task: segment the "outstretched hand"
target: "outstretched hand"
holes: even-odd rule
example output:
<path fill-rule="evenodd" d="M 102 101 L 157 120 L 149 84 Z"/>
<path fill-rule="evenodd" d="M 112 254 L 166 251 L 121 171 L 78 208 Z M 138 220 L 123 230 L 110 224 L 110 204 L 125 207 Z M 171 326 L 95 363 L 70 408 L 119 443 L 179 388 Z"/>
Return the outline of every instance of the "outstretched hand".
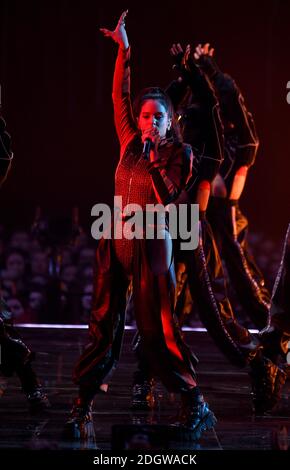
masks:
<path fill-rule="evenodd" d="M 178 68 L 180 69 L 182 64 L 184 52 L 182 47 L 180 43 L 176 43 L 178 44 L 173 44 L 171 48 L 170 49 L 170 53 L 173 59 L 174 63 L 173 68 Z"/>
<path fill-rule="evenodd" d="M 184 51 L 182 47 L 178 42 L 177 44 L 173 44 L 170 50 L 170 52 L 174 60 L 174 64 L 173 68 L 183 69 L 187 69 L 192 58 L 191 47 L 189 43 L 186 47 Z"/>
<path fill-rule="evenodd" d="M 206 57 L 212 57 L 214 53 L 214 48 L 210 47 L 210 45 L 211 44 L 207 43 L 203 45 L 202 44 L 198 44 L 198 45 L 195 49 L 194 54 L 194 58 L 197 62 L 198 61 Z"/>
<path fill-rule="evenodd" d="M 127 15 L 128 11 L 129 10 L 125 10 L 121 15 L 118 21 L 116 28 L 112 31 L 105 28 L 100 28 L 100 30 L 104 35 L 106 37 L 110 37 L 118 44 L 124 49 L 128 49 L 129 45 L 127 34 L 125 27 L 125 19 Z"/>

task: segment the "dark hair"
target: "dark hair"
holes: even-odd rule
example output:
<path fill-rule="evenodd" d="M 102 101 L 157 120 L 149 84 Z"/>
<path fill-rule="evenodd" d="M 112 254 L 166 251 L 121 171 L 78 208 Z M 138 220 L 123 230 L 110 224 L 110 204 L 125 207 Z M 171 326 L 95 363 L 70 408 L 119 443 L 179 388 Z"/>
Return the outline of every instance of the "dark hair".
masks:
<path fill-rule="evenodd" d="M 139 117 L 143 104 L 150 99 L 157 100 L 163 105 L 167 112 L 168 116 L 172 123 L 171 125 L 171 129 L 167 131 L 167 138 L 172 138 L 176 142 L 182 142 L 181 134 L 178 122 L 176 118 L 174 108 L 171 100 L 168 94 L 163 90 L 159 87 L 149 87 L 142 89 L 135 99 L 133 103 L 133 109 L 134 115 L 136 119 Z"/>
<path fill-rule="evenodd" d="M 145 101 L 152 99 L 157 100 L 163 105 L 168 113 L 170 119 L 172 119 L 174 114 L 173 106 L 170 98 L 161 88 L 157 87 L 149 87 L 142 90 L 137 96 L 134 101 L 133 106 L 135 116 L 137 117 L 140 115 L 141 109 Z"/>

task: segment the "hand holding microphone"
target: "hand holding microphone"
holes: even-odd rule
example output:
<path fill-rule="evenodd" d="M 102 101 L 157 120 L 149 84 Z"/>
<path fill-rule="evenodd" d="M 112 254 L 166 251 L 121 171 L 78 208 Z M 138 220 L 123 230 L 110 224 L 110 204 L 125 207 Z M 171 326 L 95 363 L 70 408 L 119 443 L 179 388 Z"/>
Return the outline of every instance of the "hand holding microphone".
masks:
<path fill-rule="evenodd" d="M 143 149 L 142 153 L 144 157 L 144 158 L 149 160 L 150 155 L 150 151 L 153 146 L 153 144 L 152 140 L 148 137 L 144 140 L 143 145 Z"/>
<path fill-rule="evenodd" d="M 153 127 L 146 129 L 142 132 L 143 151 L 142 153 L 145 159 L 154 159 L 154 154 L 155 156 L 156 152 L 160 139 L 159 131 L 157 127 L 153 125 Z M 152 150 L 153 152 L 150 151 Z"/>

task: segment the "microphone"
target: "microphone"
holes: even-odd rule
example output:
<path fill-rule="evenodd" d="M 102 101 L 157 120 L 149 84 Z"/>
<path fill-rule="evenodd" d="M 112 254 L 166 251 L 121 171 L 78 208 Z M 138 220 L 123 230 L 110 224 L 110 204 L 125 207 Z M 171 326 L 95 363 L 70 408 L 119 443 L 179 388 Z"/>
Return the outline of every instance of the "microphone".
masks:
<path fill-rule="evenodd" d="M 143 151 L 142 153 L 145 159 L 149 160 L 150 155 L 150 151 L 153 143 L 151 139 L 147 137 L 144 142 L 143 145 Z"/>

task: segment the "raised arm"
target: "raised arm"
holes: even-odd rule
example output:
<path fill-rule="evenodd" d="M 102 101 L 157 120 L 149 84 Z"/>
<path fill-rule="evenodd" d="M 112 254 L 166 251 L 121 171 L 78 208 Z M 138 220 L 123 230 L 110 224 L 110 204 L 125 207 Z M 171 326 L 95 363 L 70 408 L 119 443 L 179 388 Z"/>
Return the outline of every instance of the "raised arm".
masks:
<path fill-rule="evenodd" d="M 136 134 L 137 130 L 133 116 L 130 94 L 130 50 L 129 43 L 125 27 L 125 20 L 128 10 L 121 14 L 120 18 L 114 31 L 103 28 L 99 30 L 107 37 L 111 37 L 118 45 L 118 52 L 115 66 L 113 82 L 113 89 L 112 94 L 114 110 L 114 117 L 115 125 L 121 148 L 121 159 L 127 146 Z"/>
<path fill-rule="evenodd" d="M 201 125 L 204 144 L 203 151 L 201 155 L 200 167 L 200 173 L 203 178 L 211 181 L 216 174 L 223 159 L 223 127 L 221 119 L 219 103 L 214 89 L 208 77 L 197 66 L 194 60 L 193 54 L 188 44 L 185 54 L 185 68 L 189 78 L 189 84 L 193 94 L 201 109 L 201 116 L 203 120 Z M 207 162 L 205 159 L 212 160 Z"/>
<path fill-rule="evenodd" d="M 223 158 L 223 129 L 219 113 L 218 101 L 213 88 L 207 76 L 198 68 L 194 62 L 190 47 L 188 45 L 184 54 L 181 44 L 174 44 L 170 51 L 175 60 L 175 68 L 179 69 L 180 75 L 177 81 L 172 83 L 167 90 L 174 102 L 176 108 L 181 105 L 183 109 L 185 127 L 183 136 L 185 141 L 191 144 L 196 155 L 198 157 L 194 167 L 193 177 L 192 182 L 188 188 L 189 193 L 196 193 L 195 202 L 199 203 L 202 211 L 206 208 L 210 190 L 210 184 L 219 170 L 220 164 Z M 191 111 L 194 112 L 194 108 L 196 101 L 198 105 L 199 120 L 196 119 L 196 111 L 193 115 L 193 122 L 191 122 Z M 190 101 L 187 98 L 189 89 L 191 93 Z M 192 101 L 192 95 L 194 98 L 194 104 Z"/>
<path fill-rule="evenodd" d="M 223 116 L 234 124 L 239 137 L 239 143 L 242 147 L 247 145 L 257 147 L 259 143 L 254 124 L 252 115 L 247 110 L 244 99 L 240 90 L 236 83 L 228 74 L 221 72 L 214 58 L 214 50 L 208 43 L 203 46 L 199 44 L 196 48 L 194 55 L 196 62 L 210 79 L 216 91 L 219 100 L 220 106 Z M 249 167 L 253 162 L 252 158 L 246 161 Z"/>

